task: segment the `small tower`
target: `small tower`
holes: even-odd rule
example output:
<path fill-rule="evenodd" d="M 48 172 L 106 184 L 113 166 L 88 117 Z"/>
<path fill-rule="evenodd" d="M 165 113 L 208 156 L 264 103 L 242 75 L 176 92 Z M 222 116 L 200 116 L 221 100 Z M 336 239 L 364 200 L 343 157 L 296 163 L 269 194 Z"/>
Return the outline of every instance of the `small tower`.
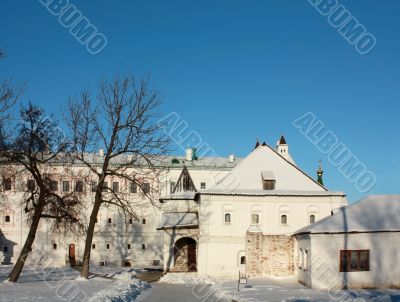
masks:
<path fill-rule="evenodd" d="M 277 149 L 278 154 L 279 154 L 283 157 L 287 159 L 288 159 L 289 156 L 288 145 L 283 135 L 282 135 L 279 141 L 278 141 L 276 149 Z"/>
<path fill-rule="evenodd" d="M 323 175 L 322 162 L 320 159 L 319 163 L 319 167 L 317 171 L 317 181 L 320 185 L 324 186 L 323 179 Z"/>
<path fill-rule="evenodd" d="M 254 149 L 257 149 L 260 145 L 258 138 L 257 137 L 256 143 Z"/>

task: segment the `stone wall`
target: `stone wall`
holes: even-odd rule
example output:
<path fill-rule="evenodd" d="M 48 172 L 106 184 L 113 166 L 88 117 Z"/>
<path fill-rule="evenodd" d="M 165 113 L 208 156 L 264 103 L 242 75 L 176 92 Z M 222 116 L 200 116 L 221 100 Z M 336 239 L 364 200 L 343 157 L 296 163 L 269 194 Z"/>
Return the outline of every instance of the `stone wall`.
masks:
<path fill-rule="evenodd" d="M 247 232 L 246 237 L 246 253 L 247 257 L 246 266 L 246 271 L 249 276 L 260 276 L 262 275 L 284 277 L 282 276 L 292 276 L 295 272 L 295 240 L 293 236 L 283 235 L 264 235 L 260 232 Z"/>

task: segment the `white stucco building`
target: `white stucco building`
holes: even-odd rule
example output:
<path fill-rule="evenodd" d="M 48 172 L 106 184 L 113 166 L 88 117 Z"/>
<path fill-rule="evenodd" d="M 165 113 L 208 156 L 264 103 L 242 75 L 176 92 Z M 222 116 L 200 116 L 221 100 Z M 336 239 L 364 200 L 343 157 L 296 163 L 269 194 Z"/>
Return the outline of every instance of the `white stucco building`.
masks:
<path fill-rule="evenodd" d="M 400 244 L 400 195 L 378 195 L 368 197 L 347 208 L 342 208 L 335 214 L 297 231 L 295 235 L 298 241 L 299 266 L 298 277 L 300 282 L 314 288 L 321 289 L 366 288 L 385 288 L 389 287 L 400 288 L 400 271 L 397 266 L 400 261 L 400 255 L 398 251 Z"/>
<path fill-rule="evenodd" d="M 296 268 L 295 241 L 293 235 L 296 230 L 328 216 L 336 209 L 348 204 L 343 192 L 331 192 L 299 168 L 290 156 L 288 146 L 283 136 L 274 149 L 265 144 L 259 145 L 221 180 L 216 185 L 204 190 L 194 191 L 190 184 L 191 174 L 187 169 L 182 174 L 181 179 L 186 181 L 177 187 L 173 194 L 165 195 L 159 200 L 166 205 L 161 227 L 164 232 L 164 271 L 195 271 L 201 275 L 212 276 L 237 277 L 239 271 L 252 275 L 266 275 L 285 276 L 295 274 Z"/>

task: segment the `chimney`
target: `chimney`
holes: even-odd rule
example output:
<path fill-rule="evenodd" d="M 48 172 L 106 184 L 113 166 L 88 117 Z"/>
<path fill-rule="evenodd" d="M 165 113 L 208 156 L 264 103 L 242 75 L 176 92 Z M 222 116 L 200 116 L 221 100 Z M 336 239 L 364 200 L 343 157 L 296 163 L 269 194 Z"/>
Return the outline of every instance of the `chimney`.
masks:
<path fill-rule="evenodd" d="M 235 156 L 232 154 L 230 154 L 229 157 L 229 163 L 234 163 L 235 159 Z"/>
<path fill-rule="evenodd" d="M 104 157 L 104 149 L 99 149 L 99 155 L 100 157 Z"/>
<path fill-rule="evenodd" d="M 192 161 L 193 153 L 193 152 L 192 148 L 187 148 L 186 151 L 186 161 Z"/>

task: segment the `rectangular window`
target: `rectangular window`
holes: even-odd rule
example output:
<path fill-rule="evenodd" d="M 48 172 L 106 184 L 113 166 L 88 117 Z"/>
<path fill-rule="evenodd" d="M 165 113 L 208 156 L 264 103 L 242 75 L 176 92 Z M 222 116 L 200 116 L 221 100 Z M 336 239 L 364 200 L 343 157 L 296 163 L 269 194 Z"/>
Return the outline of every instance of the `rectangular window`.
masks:
<path fill-rule="evenodd" d="M 340 253 L 340 272 L 351 272 L 364 271 L 368 271 L 370 270 L 369 263 L 369 250 L 341 250 Z"/>
<path fill-rule="evenodd" d="M 92 249 L 96 249 L 96 244 L 92 244 Z"/>
<path fill-rule="evenodd" d="M 131 249 L 131 244 L 127 244 L 127 249 Z"/>
<path fill-rule="evenodd" d="M 35 180 L 30 179 L 29 181 L 28 179 L 27 185 L 27 189 L 30 191 L 34 191 L 36 186 Z"/>
<path fill-rule="evenodd" d="M 58 190 L 58 181 L 52 180 L 50 186 L 51 184 L 51 189 L 53 192 L 57 192 Z"/>
<path fill-rule="evenodd" d="M 142 250 L 145 250 L 146 249 L 146 245 L 144 244 L 142 244 Z"/>
<path fill-rule="evenodd" d="M 119 182 L 113 182 L 112 185 L 112 189 L 114 193 L 119 193 Z"/>
<path fill-rule="evenodd" d="M 200 185 L 200 189 L 201 189 L 205 190 L 206 188 L 206 182 L 201 182 Z"/>
<path fill-rule="evenodd" d="M 143 192 L 146 194 L 150 193 L 150 184 L 148 183 L 144 183 L 142 184 Z"/>
<path fill-rule="evenodd" d="M 130 193 L 137 193 L 137 184 L 135 182 L 131 182 L 130 187 Z"/>
<path fill-rule="evenodd" d="M 4 190 L 6 191 L 10 191 L 12 186 L 12 183 L 11 178 L 8 178 L 4 179 Z"/>
<path fill-rule="evenodd" d="M 142 224 L 146 224 L 146 219 L 142 219 Z"/>
<path fill-rule="evenodd" d="M 275 180 L 263 180 L 263 189 L 266 190 L 274 190 L 275 188 Z"/>
<path fill-rule="evenodd" d="M 96 181 L 92 181 L 91 184 L 91 190 L 92 192 L 96 192 L 97 186 L 97 182 Z"/>
<path fill-rule="evenodd" d="M 110 244 L 106 244 L 106 249 L 109 250 L 110 248 Z"/>
<path fill-rule="evenodd" d="M 102 192 L 107 192 L 108 191 L 107 187 L 108 189 L 108 182 L 105 182 L 103 183 Z"/>
<path fill-rule="evenodd" d="M 170 185 L 170 194 L 173 194 L 174 193 L 175 185 L 176 187 L 176 182 L 172 182 L 171 180 Z"/>
<path fill-rule="evenodd" d="M 76 180 L 75 187 L 75 191 L 78 192 L 83 192 L 83 186 L 84 188 L 83 181 L 79 180 L 77 182 Z"/>
<path fill-rule="evenodd" d="M 68 181 L 64 181 L 62 182 L 63 186 L 63 192 L 69 192 L 70 188 L 70 182 Z"/>

